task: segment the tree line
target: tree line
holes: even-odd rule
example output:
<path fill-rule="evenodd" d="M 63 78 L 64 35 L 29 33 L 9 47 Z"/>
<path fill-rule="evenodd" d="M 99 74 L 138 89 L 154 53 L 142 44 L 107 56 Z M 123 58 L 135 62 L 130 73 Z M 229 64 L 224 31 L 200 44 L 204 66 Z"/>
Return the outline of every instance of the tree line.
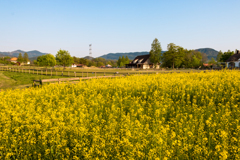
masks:
<path fill-rule="evenodd" d="M 166 52 L 162 52 L 162 49 L 160 43 L 157 38 L 155 38 L 151 45 L 150 56 L 150 60 L 156 67 L 156 64 L 160 64 L 161 62 L 161 67 L 165 67 L 174 68 L 178 67 L 179 68 L 197 68 L 203 65 L 203 63 L 213 64 L 217 64 L 217 62 L 226 62 L 226 61 L 230 56 L 234 54 L 234 51 L 229 50 L 226 52 L 219 51 L 216 61 L 213 57 L 208 62 L 208 59 L 206 53 L 202 53 L 198 51 L 185 49 L 183 47 L 179 46 L 178 46 L 173 43 L 168 44 Z"/>
<path fill-rule="evenodd" d="M 204 53 L 199 52 L 194 50 L 187 50 L 180 46 L 178 46 L 173 43 L 168 44 L 166 52 L 162 52 L 161 44 L 160 43 L 157 38 L 155 38 L 151 45 L 150 56 L 150 60 L 156 67 L 156 65 L 161 63 L 161 67 L 176 68 L 195 68 L 201 66 L 203 62 L 204 63 L 207 62 L 207 55 Z"/>

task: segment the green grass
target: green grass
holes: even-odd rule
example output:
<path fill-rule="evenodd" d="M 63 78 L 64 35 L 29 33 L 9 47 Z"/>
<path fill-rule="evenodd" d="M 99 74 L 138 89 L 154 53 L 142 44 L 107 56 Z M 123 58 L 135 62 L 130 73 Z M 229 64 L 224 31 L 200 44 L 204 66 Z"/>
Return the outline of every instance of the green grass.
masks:
<path fill-rule="evenodd" d="M 27 67 L 23 66 L 19 67 L 15 66 L 7 66 L 12 69 L 7 71 L 2 71 L 2 67 L 0 67 L 0 89 L 11 88 L 23 88 L 27 86 L 25 85 L 31 86 L 33 82 L 33 80 L 46 79 L 58 78 L 77 77 L 85 77 L 104 76 L 110 76 L 117 75 L 114 73 L 118 72 L 117 76 L 118 75 L 137 74 L 156 74 L 156 72 L 160 73 L 179 72 L 198 72 L 202 70 L 199 70 L 191 69 L 169 70 L 149 70 L 133 69 L 135 70 L 127 69 L 119 69 L 115 68 L 111 69 L 91 68 L 92 69 L 74 68 L 67 68 L 63 70 L 63 68 L 56 68 L 52 70 L 51 69 L 53 68 L 48 68 L 48 70 L 46 73 L 46 68 L 40 67 Z M 6 65 L 4 68 L 6 69 Z M 30 69 L 30 74 L 29 72 Z M 63 72 L 63 77 L 62 75 Z"/>
<path fill-rule="evenodd" d="M 61 78 L 63 77 L 61 76 L 52 76 L 40 75 L 34 74 L 24 73 L 12 72 L 4 71 L 0 73 L 4 74 L 3 75 L 9 78 L 14 81 L 12 84 L 12 86 L 24 85 L 28 84 L 32 84 L 33 82 L 33 80 L 44 79 Z"/>

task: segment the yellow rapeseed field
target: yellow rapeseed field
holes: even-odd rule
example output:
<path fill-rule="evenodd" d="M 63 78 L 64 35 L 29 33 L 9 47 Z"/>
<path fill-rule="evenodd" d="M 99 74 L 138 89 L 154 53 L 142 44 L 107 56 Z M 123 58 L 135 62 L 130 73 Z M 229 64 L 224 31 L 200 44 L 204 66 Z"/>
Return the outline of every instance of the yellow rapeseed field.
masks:
<path fill-rule="evenodd" d="M 0 159 L 127 159 L 225 159 L 240 159 L 240 125 L 239 121 L 240 113 L 240 72 L 224 70 L 204 73 L 180 73 L 147 75 L 131 76 L 113 79 L 95 79 L 88 81 L 82 81 L 77 84 L 66 83 L 45 85 L 41 88 L 33 88 L 22 90 L 10 90 L 0 92 Z"/>

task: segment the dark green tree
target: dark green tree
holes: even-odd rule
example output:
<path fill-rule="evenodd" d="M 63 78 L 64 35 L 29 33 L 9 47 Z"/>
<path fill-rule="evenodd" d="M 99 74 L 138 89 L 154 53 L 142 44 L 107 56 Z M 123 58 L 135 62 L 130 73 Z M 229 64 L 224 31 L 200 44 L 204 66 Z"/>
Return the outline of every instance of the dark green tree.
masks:
<path fill-rule="evenodd" d="M 17 61 L 21 63 L 24 61 L 21 53 L 20 52 L 17 60 Z"/>
<path fill-rule="evenodd" d="M 185 52 L 183 48 L 175 45 L 174 43 L 172 43 L 168 44 L 168 48 L 167 46 L 168 51 L 164 52 L 162 58 L 162 60 L 165 66 L 170 66 L 174 69 L 175 66 L 179 67 L 182 63 L 184 60 L 184 58 Z"/>
<path fill-rule="evenodd" d="M 150 62 L 154 64 L 155 68 L 156 66 L 156 65 L 160 63 L 161 57 L 161 53 L 162 49 L 160 43 L 157 38 L 155 38 L 152 43 L 151 45 L 150 56 Z"/>
<path fill-rule="evenodd" d="M 127 55 L 125 59 L 125 64 L 129 64 L 130 61 Z"/>
<path fill-rule="evenodd" d="M 221 58 L 223 54 L 221 50 L 218 52 L 217 58 L 217 62 L 221 62 Z"/>
<path fill-rule="evenodd" d="M 122 58 L 120 56 L 117 62 L 117 66 L 122 67 L 120 65 L 122 61 Z"/>
<path fill-rule="evenodd" d="M 124 66 L 126 63 L 126 61 L 124 56 L 122 56 L 122 60 L 121 61 L 123 64 Z"/>
<path fill-rule="evenodd" d="M 220 62 L 226 62 L 227 59 L 234 54 L 234 51 L 232 51 L 228 50 L 228 51 L 223 53 L 220 59 Z"/>
<path fill-rule="evenodd" d="M 67 66 L 69 66 L 74 62 L 73 59 L 68 51 L 64 50 L 62 50 L 60 49 L 56 55 L 56 59 L 58 63 L 59 64 L 63 66 L 64 66 L 64 68 Z"/>
<path fill-rule="evenodd" d="M 23 62 L 27 63 L 29 60 L 28 54 L 26 53 L 24 53 L 23 60 Z"/>

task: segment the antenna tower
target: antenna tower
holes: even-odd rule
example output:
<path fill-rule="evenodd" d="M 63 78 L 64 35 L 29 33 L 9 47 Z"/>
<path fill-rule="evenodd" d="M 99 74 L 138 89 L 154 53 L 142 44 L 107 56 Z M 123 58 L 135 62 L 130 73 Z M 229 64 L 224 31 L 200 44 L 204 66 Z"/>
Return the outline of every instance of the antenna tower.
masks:
<path fill-rule="evenodd" d="M 89 56 L 92 57 L 92 44 L 89 44 Z"/>

